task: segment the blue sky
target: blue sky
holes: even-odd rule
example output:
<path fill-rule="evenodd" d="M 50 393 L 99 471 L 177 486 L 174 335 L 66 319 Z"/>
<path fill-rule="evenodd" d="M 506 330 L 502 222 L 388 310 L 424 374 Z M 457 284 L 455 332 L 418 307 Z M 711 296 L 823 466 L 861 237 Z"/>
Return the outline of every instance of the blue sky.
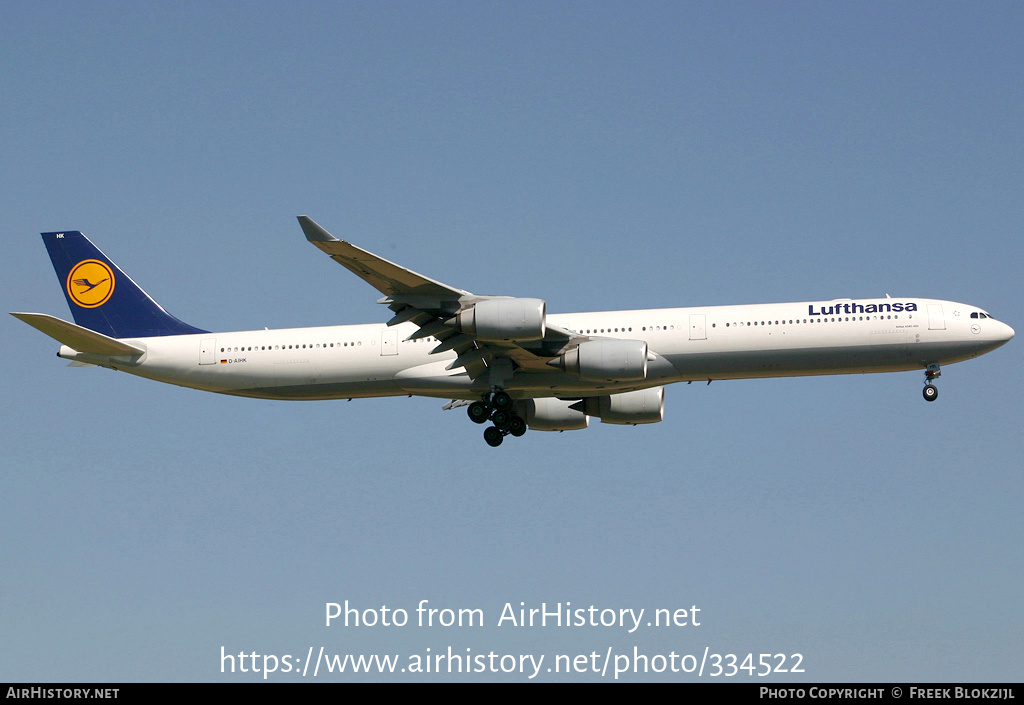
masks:
<path fill-rule="evenodd" d="M 1024 10 L 1019 3 L 314 3 L 38 3 L 0 4 L 0 185 L 7 278 L 5 309 L 69 316 L 38 232 L 80 228 L 172 313 L 210 331 L 385 321 L 374 291 L 305 243 L 294 216 L 307 213 L 334 234 L 446 283 L 475 292 L 542 297 L 552 312 L 881 296 L 933 297 L 975 303 L 1020 330 L 1024 157 Z M 530 433 L 493 451 L 463 414 L 424 398 L 292 403 L 223 398 L 96 369 L 67 369 L 48 339 L 8 316 L 0 328 L 6 351 L 0 488 L 0 679 L 18 681 L 216 681 L 260 678 L 220 672 L 220 652 L 410 654 L 444 651 L 509 654 L 670 653 L 802 653 L 806 681 L 1017 681 L 1022 617 L 1021 367 L 1017 341 L 981 359 L 944 369 L 939 402 L 924 404 L 919 373 L 671 386 L 663 424 L 556 434 Z M 700 628 L 496 627 L 506 602 L 620 609 L 701 608 Z M 412 609 L 424 598 L 437 608 L 481 608 L 488 622 L 477 628 L 325 628 L 325 602 Z M 422 679 L 526 680 L 525 675 L 485 673 Z M 544 673 L 538 680 L 608 680 L 597 675 Z M 690 679 L 648 672 L 628 679 Z"/>

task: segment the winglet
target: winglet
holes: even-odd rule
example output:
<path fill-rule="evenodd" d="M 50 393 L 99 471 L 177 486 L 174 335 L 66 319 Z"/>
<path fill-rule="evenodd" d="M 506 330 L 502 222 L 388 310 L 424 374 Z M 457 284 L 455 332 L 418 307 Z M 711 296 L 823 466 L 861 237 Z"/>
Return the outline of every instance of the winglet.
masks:
<path fill-rule="evenodd" d="M 339 240 L 306 215 L 301 215 L 297 217 L 300 225 L 308 241 L 313 242 L 335 242 Z"/>

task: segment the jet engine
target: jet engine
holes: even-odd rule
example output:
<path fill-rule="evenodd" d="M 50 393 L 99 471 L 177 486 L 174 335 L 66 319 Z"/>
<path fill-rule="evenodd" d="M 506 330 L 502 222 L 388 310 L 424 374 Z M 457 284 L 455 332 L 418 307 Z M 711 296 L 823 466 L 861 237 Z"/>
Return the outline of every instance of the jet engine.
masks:
<path fill-rule="evenodd" d="M 664 388 L 660 386 L 653 388 L 609 395 L 585 398 L 581 401 L 573 404 L 569 407 L 591 416 L 599 417 L 603 423 L 630 425 L 661 422 L 663 418 L 664 402 Z"/>
<path fill-rule="evenodd" d="M 489 342 L 542 340 L 546 332 L 546 305 L 543 300 L 531 298 L 495 298 L 479 301 L 471 308 L 462 311 L 448 321 L 448 325 L 481 341 Z"/>
<path fill-rule="evenodd" d="M 576 430 L 586 428 L 589 423 L 588 415 L 571 407 L 578 402 L 566 401 L 555 398 L 524 399 L 518 412 L 524 417 L 530 429 L 544 431 L 555 431 Z"/>
<path fill-rule="evenodd" d="M 648 345 L 644 340 L 600 339 L 586 340 L 547 364 L 575 374 L 585 381 L 637 381 L 645 379 L 647 370 Z"/>

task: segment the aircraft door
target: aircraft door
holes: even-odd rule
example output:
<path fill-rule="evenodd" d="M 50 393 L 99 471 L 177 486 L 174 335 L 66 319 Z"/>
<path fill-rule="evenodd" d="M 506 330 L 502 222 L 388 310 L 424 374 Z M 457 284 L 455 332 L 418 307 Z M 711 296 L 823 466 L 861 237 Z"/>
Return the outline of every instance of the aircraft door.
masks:
<path fill-rule="evenodd" d="M 383 330 L 381 334 L 381 356 L 396 355 L 398 354 L 397 331 L 391 330 Z"/>
<path fill-rule="evenodd" d="M 206 339 L 202 339 L 200 349 L 200 357 L 199 364 L 202 365 L 216 364 L 216 338 L 208 338 Z"/>
<path fill-rule="evenodd" d="M 929 330 L 945 330 L 946 326 L 942 306 L 941 304 L 928 304 Z"/>
<path fill-rule="evenodd" d="M 706 314 L 691 314 L 689 322 L 690 340 L 706 340 Z"/>

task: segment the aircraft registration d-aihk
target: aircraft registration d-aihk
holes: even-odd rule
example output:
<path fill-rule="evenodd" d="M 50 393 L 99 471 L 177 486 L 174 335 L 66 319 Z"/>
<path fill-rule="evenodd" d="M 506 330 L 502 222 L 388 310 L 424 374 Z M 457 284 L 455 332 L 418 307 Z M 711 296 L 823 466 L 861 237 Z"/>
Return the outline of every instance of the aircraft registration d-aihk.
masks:
<path fill-rule="evenodd" d="M 909 297 L 560 314 L 549 314 L 541 299 L 476 295 L 423 276 L 334 237 L 307 216 L 298 217 L 307 240 L 382 293 L 393 318 L 380 324 L 214 333 L 190 326 L 167 313 L 79 231 L 41 234 L 76 323 L 39 313 L 11 314 L 60 342 L 58 355 L 78 365 L 96 365 L 189 388 L 261 399 L 308 400 L 414 395 L 450 399 L 445 408 L 465 406 L 473 423 L 488 424 L 483 434 L 488 445 L 499 446 L 507 435 L 522 436 L 527 430 L 562 431 L 586 428 L 592 416 L 606 423 L 632 425 L 659 422 L 663 417 L 665 384 L 732 379 L 924 370 L 924 399 L 935 401 L 941 366 L 977 357 L 1010 341 L 1015 331 L 976 306 L 947 301 Z"/>

